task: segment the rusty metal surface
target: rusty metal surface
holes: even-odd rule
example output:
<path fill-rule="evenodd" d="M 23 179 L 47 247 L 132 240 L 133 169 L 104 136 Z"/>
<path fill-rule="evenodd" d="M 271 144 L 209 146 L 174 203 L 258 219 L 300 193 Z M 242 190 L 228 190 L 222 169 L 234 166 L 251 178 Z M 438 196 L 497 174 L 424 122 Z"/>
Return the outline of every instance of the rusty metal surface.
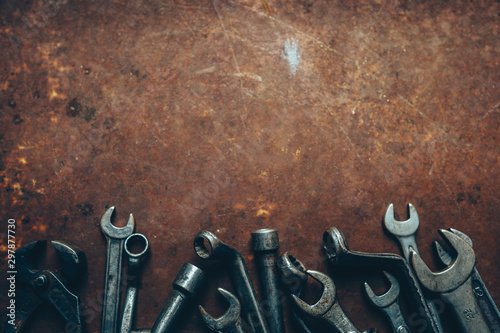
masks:
<path fill-rule="evenodd" d="M 340 227 L 354 250 L 400 253 L 395 241 L 382 230 L 382 218 L 389 203 L 394 203 L 396 214 L 405 219 L 407 202 L 415 204 L 422 223 L 416 237 L 423 259 L 432 266 L 431 242 L 439 239 L 436 228 L 452 227 L 467 233 L 473 240 L 480 271 L 496 301 L 500 300 L 498 253 L 500 191 L 498 135 L 499 135 L 498 2 L 397 2 L 263 1 L 233 2 L 88 1 L 56 0 L 51 2 L 5 0 L 0 2 L 0 157 L 2 232 L 9 217 L 17 220 L 17 247 L 38 239 L 64 239 L 77 245 L 87 253 L 89 273 L 78 292 L 82 301 L 85 325 L 90 333 L 99 331 L 105 261 L 105 242 L 98 222 L 107 204 L 117 206 L 117 223 L 124 223 L 129 212 L 135 213 L 137 229 L 150 239 L 151 258 L 145 266 L 139 295 L 136 327 L 151 327 L 170 293 L 172 281 L 184 261 L 205 267 L 212 277 L 200 302 L 213 315 L 221 314 L 226 306 L 215 290 L 219 285 L 232 291 L 229 278 L 220 265 L 207 266 L 194 254 L 192 240 L 198 231 L 208 229 L 241 251 L 257 284 L 249 234 L 257 228 L 270 227 L 280 230 L 281 251 L 291 251 L 311 269 L 327 271 L 321 250 L 321 235 L 328 226 Z M 363 276 L 330 270 L 335 276 L 341 306 L 359 328 L 377 327 L 381 332 L 389 332 L 389 326 L 361 295 Z M 44 309 L 33 318 L 28 332 L 60 332 L 65 329 L 51 309 Z M 203 332 L 199 315 L 194 309 L 181 321 L 180 332 Z M 286 307 L 286 324 L 290 332 L 296 332 Z M 372 275 L 368 280 L 376 288 L 383 275 Z M 2 237 L 2 254 L 7 250 Z M 2 305 L 8 295 L 1 293 Z"/>

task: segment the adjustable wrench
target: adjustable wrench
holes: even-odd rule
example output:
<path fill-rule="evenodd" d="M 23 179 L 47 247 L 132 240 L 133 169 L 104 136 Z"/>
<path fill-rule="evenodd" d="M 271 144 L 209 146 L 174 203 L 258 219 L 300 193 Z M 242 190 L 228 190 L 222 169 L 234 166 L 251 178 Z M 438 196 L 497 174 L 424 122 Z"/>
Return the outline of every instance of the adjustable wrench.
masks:
<path fill-rule="evenodd" d="M 415 235 L 419 225 L 419 218 L 415 207 L 410 203 L 408 204 L 409 218 L 405 221 L 399 221 L 395 220 L 394 215 L 393 204 L 390 204 L 386 212 L 384 219 L 384 225 L 389 232 L 397 238 L 401 246 L 405 259 L 409 261 L 410 251 L 414 251 L 418 254 L 418 248 L 416 242 Z M 436 325 L 438 332 L 443 333 L 443 331 L 438 312 L 434 302 L 430 299 L 426 297 L 425 300 L 430 311 L 433 320 Z"/>
<path fill-rule="evenodd" d="M 340 333 L 361 333 L 345 314 L 338 303 L 336 295 L 336 288 L 333 280 L 326 275 L 320 272 L 309 270 L 307 270 L 306 273 L 324 286 L 322 295 L 319 301 L 313 305 L 309 305 L 297 296 L 292 294 L 292 299 L 296 307 L 308 316 L 318 319 L 326 323 L 331 328 Z M 370 328 L 363 333 L 377 333 L 376 329 Z"/>
<path fill-rule="evenodd" d="M 106 271 L 101 330 L 102 333 L 116 333 L 118 325 L 118 316 L 120 301 L 120 292 L 122 269 L 122 260 L 124 239 L 131 235 L 134 231 L 135 225 L 134 219 L 131 213 L 126 226 L 121 228 L 114 226 L 111 222 L 111 220 L 115 207 L 109 207 L 101 218 L 101 229 L 107 240 L 107 248 Z"/>
<path fill-rule="evenodd" d="M 237 298 L 233 294 L 226 290 L 222 288 L 218 288 L 218 290 L 226 299 L 229 303 L 229 307 L 225 314 L 220 317 L 216 319 L 209 315 L 201 305 L 199 306 L 199 310 L 205 323 L 207 327 L 214 331 L 222 333 L 244 333 L 242 326 L 241 320 L 240 316 L 241 308 L 240 304 Z"/>
<path fill-rule="evenodd" d="M 402 257 L 396 254 L 382 253 L 368 253 L 356 251 L 351 251 L 344 236 L 339 229 L 332 227 L 325 231 L 323 238 L 323 245 L 328 261 L 334 265 L 342 265 L 354 267 L 369 267 L 373 269 L 380 269 L 387 270 L 396 275 L 401 281 L 405 283 L 404 290 L 407 290 L 410 294 L 421 318 L 417 322 L 422 324 L 425 331 L 435 333 L 439 332 L 435 322 L 433 320 L 422 292 L 420 288 L 419 283 L 408 262 Z"/>
<path fill-rule="evenodd" d="M 439 232 L 444 240 L 457 252 L 457 258 L 445 269 L 436 273 L 431 272 L 421 258 L 415 251 L 411 251 L 411 263 L 418 278 L 424 287 L 433 292 L 440 294 L 441 298 L 451 305 L 463 332 L 487 333 L 491 332 L 488 327 L 479 307 L 476 299 L 473 295 L 472 287 L 471 274 L 475 265 L 475 254 L 472 248 L 462 239 L 450 231 L 441 229 Z"/>
<path fill-rule="evenodd" d="M 476 267 L 474 267 L 471 276 L 473 291 L 479 305 L 491 331 L 495 333 L 500 333 L 500 313 L 484 282 L 481 277 Z M 441 246 L 439 242 L 435 241 L 434 246 L 439 258 L 446 267 L 451 264 L 453 260 L 452 256 Z M 447 229 L 452 232 L 467 242 L 472 248 L 473 246 L 472 240 L 464 233 L 452 228 Z"/>
<path fill-rule="evenodd" d="M 375 294 L 371 288 L 366 282 L 364 283 L 365 291 L 370 301 L 383 312 L 388 318 L 395 333 L 410 333 L 409 328 L 403 316 L 399 303 L 400 286 L 396 278 L 389 273 L 384 271 L 384 274 L 391 284 L 390 289 L 384 294 L 379 296 Z"/>

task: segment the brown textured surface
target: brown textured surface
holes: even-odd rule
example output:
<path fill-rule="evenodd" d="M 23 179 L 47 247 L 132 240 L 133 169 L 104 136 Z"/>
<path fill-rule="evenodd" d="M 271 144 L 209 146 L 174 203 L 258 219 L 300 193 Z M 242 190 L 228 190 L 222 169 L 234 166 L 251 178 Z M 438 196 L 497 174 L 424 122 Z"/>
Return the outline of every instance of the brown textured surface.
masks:
<path fill-rule="evenodd" d="M 326 271 L 327 265 L 321 258 L 321 236 L 326 227 L 337 226 L 345 233 L 351 249 L 400 253 L 396 242 L 383 231 L 381 221 L 388 204 L 392 202 L 401 220 L 406 218 L 405 206 L 409 201 L 417 207 L 421 223 L 417 238 L 424 259 L 432 266 L 431 242 L 438 239 L 436 228 L 455 227 L 473 238 L 479 269 L 495 300 L 500 300 L 498 253 L 499 249 L 499 163 L 498 2 L 373 3 L 314 1 L 185 2 L 135 1 L 4 1 L 0 2 L 0 72 L 1 198 L 2 226 L 8 218 L 18 219 L 17 246 L 39 239 L 62 239 L 75 243 L 87 253 L 90 271 L 79 291 L 89 332 L 100 331 L 99 304 L 104 281 L 105 243 L 98 222 L 106 205 L 116 205 L 119 224 L 133 211 L 138 231 L 149 237 L 152 255 L 144 270 L 135 327 L 151 327 L 171 291 L 171 282 L 184 261 L 207 267 L 192 250 L 192 239 L 199 230 L 210 230 L 243 252 L 252 275 L 256 279 L 250 248 L 250 232 L 265 226 L 279 229 L 282 251 L 291 251 L 311 269 Z M 341 306 L 361 330 L 373 327 L 388 333 L 389 325 L 369 306 L 360 292 L 363 278 L 342 272 L 336 280 Z M 200 302 L 216 316 L 226 307 L 214 288 L 221 286 L 232 289 L 227 276 L 210 268 L 214 276 Z M 46 309 L 33 319 L 29 332 L 59 332 L 64 329 L 57 315 Z M 294 76 L 291 72 L 283 49 L 286 41 L 297 43 L 302 58 Z M 193 309 L 179 327 L 185 332 L 203 331 L 198 314 Z M 291 320 L 287 314 L 287 325 L 293 333 Z"/>

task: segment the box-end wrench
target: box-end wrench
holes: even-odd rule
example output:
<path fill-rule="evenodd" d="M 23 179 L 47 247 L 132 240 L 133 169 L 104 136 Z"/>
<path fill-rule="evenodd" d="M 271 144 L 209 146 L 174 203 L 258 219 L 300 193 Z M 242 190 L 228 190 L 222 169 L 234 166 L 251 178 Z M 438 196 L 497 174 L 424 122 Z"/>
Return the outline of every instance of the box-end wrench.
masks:
<path fill-rule="evenodd" d="M 471 280 L 474 293 L 479 305 L 491 331 L 495 333 L 500 333 L 500 313 L 494 301 L 476 267 L 474 267 L 471 276 Z M 436 240 L 433 244 L 439 258 L 444 265 L 448 266 L 452 263 L 453 259 L 450 253 L 445 250 Z M 462 232 L 452 228 L 447 229 L 452 232 L 467 242 L 472 248 L 473 246 L 472 239 Z"/>
<path fill-rule="evenodd" d="M 471 274 L 475 265 L 475 254 L 472 248 L 462 239 L 450 231 L 441 229 L 439 232 L 441 236 L 448 244 L 452 248 L 456 251 L 457 255 L 456 259 L 445 269 L 436 273 L 430 271 L 419 255 L 415 251 L 411 251 L 411 262 L 415 272 L 422 285 L 429 290 L 440 295 L 442 299 L 451 305 L 463 332 L 491 333 L 481 312 L 476 299 L 473 295 L 471 279 Z"/>
<path fill-rule="evenodd" d="M 397 238 L 401 246 L 404 257 L 408 262 L 410 259 L 410 251 L 414 251 L 419 254 L 418 248 L 416 242 L 415 235 L 419 227 L 419 218 L 415 208 L 410 202 L 408 205 L 408 210 L 409 218 L 405 221 L 397 221 L 394 217 L 394 213 L 393 204 L 390 204 L 386 212 L 384 219 L 384 226 L 391 234 Z M 443 331 L 438 311 L 434 302 L 430 298 L 425 297 L 426 302 L 439 333 L 442 333 Z"/>
<path fill-rule="evenodd" d="M 307 270 L 306 273 L 321 284 L 323 287 L 323 292 L 321 298 L 313 305 L 309 305 L 297 296 L 292 294 L 292 299 L 296 307 L 306 315 L 326 323 L 331 328 L 340 333 L 359 333 L 359 330 L 345 314 L 339 304 L 336 295 L 336 288 L 332 279 L 323 273 L 311 270 Z M 378 332 L 375 328 L 370 328 L 363 333 L 374 333 Z"/>
<path fill-rule="evenodd" d="M 386 270 L 396 275 L 405 284 L 404 288 L 411 296 L 421 318 L 417 319 L 409 318 L 415 320 L 415 324 L 422 325 L 422 329 L 428 332 L 438 333 L 438 328 L 433 320 L 422 292 L 420 288 L 419 283 L 408 262 L 400 255 L 387 253 L 368 253 L 356 251 L 351 251 L 343 234 L 336 227 L 331 227 L 324 232 L 323 239 L 323 245 L 328 261 L 333 265 L 341 265 L 355 267 L 362 267 L 380 270 Z"/>
<path fill-rule="evenodd" d="M 219 318 L 215 318 L 208 314 L 205 310 L 200 304 L 199 308 L 202 318 L 207 327 L 216 332 L 225 333 L 244 333 L 242 326 L 240 315 L 241 309 L 240 303 L 237 298 L 237 297 L 228 291 L 222 288 L 218 288 L 218 290 L 225 298 L 229 303 L 229 307 L 224 314 Z"/>
<path fill-rule="evenodd" d="M 118 320 L 120 301 L 120 292 L 122 269 L 122 260 L 124 240 L 133 233 L 135 226 L 134 216 L 131 213 L 126 226 L 120 228 L 115 226 L 110 222 L 115 209 L 115 207 L 109 207 L 100 220 L 101 229 L 107 240 L 107 250 L 105 284 L 102 319 L 101 333 L 116 333 L 118 326 Z"/>
<path fill-rule="evenodd" d="M 405 320 L 399 305 L 399 301 L 400 287 L 399 283 L 395 277 L 386 271 L 382 271 L 391 285 L 389 290 L 382 295 L 376 295 L 370 286 L 365 281 L 364 286 L 366 294 L 371 303 L 382 311 L 388 318 L 395 333 L 410 333 L 409 327 Z"/>
<path fill-rule="evenodd" d="M 253 329 L 256 333 L 270 333 L 258 300 L 256 294 L 252 281 L 249 275 L 243 258 L 240 252 L 224 243 L 215 235 L 208 231 L 201 231 L 194 237 L 194 249 L 199 257 L 206 260 L 223 260 L 229 264 L 233 284 L 238 297 L 241 301 L 242 310 Z M 209 247 L 205 246 L 205 241 L 209 243 Z"/>
<path fill-rule="evenodd" d="M 124 245 L 125 252 L 127 255 L 127 286 L 123 309 L 120 332 L 123 333 L 130 333 L 132 329 L 133 321 L 137 300 L 137 295 L 139 284 L 139 278 L 141 267 L 145 257 L 148 253 L 149 244 L 147 239 L 143 234 L 135 233 L 126 238 Z M 134 243 L 139 244 L 140 251 L 136 252 L 132 249 Z"/>

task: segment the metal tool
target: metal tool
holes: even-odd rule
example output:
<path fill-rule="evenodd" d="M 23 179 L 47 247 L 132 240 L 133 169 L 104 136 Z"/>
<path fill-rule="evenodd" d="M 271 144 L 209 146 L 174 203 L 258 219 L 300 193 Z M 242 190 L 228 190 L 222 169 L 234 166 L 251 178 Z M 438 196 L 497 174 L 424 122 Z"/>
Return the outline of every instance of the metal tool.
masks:
<path fill-rule="evenodd" d="M 260 229 L 252 233 L 252 247 L 255 254 L 255 259 L 258 267 L 258 271 L 262 286 L 261 290 L 264 297 L 263 308 L 264 313 L 267 319 L 267 324 L 272 333 L 284 333 L 285 329 L 283 316 L 282 301 L 281 297 L 283 293 L 279 290 L 276 269 L 276 261 L 275 256 L 279 246 L 279 241 L 277 229 Z"/>
<path fill-rule="evenodd" d="M 370 286 L 365 281 L 364 285 L 365 291 L 371 303 L 382 311 L 388 318 L 395 333 L 410 333 L 409 327 L 405 320 L 400 308 L 399 303 L 400 285 L 396 278 L 388 272 L 383 272 L 390 284 L 390 288 L 387 292 L 380 296 L 375 294 Z"/>
<path fill-rule="evenodd" d="M 415 251 L 411 251 L 411 262 L 417 276 L 423 286 L 433 292 L 440 294 L 441 298 L 451 305 L 463 332 L 488 333 L 490 331 L 483 317 L 473 293 L 472 289 L 471 274 L 475 265 L 475 255 L 473 249 L 462 239 L 450 231 L 441 229 L 439 232 L 441 236 L 457 253 L 456 259 L 445 269 L 437 273 L 432 273 L 421 258 Z"/>
<path fill-rule="evenodd" d="M 345 314 L 338 303 L 336 295 L 336 289 L 332 279 L 326 275 L 317 271 L 307 270 L 306 273 L 324 286 L 322 295 L 319 301 L 313 305 L 309 305 L 295 295 L 292 295 L 292 299 L 296 307 L 305 314 L 313 318 L 323 321 L 331 328 L 340 333 L 358 333 L 360 332 Z M 364 332 L 376 332 L 378 331 L 372 328 Z"/>
<path fill-rule="evenodd" d="M 196 266 L 189 263 L 185 263 L 176 277 L 173 283 L 173 290 L 171 295 L 154 324 L 151 330 L 151 333 L 169 333 L 174 331 L 177 319 L 189 301 L 198 294 L 205 280 L 205 273 Z"/>
<path fill-rule="evenodd" d="M 62 263 L 62 268 L 58 270 L 34 270 L 34 261 L 46 246 L 46 240 L 40 240 L 24 245 L 15 251 L 17 273 L 14 277 L 15 281 L 24 282 L 18 285 L 16 291 L 16 303 L 14 324 L 9 320 L 6 326 L 6 333 L 20 332 L 32 313 L 40 306 L 45 303 L 51 304 L 59 313 L 66 322 L 66 331 L 78 333 L 83 331 L 80 313 L 79 300 L 77 296 L 69 291 L 63 280 L 68 284 L 77 280 L 82 276 L 86 268 L 86 258 L 84 253 L 74 245 L 63 241 L 51 241 Z"/>
<path fill-rule="evenodd" d="M 396 237 L 400 244 L 404 257 L 408 262 L 410 259 L 410 251 L 415 251 L 418 255 L 419 251 L 416 242 L 415 235 L 419 227 L 419 218 L 415 208 L 410 202 L 408 205 L 409 218 L 405 221 L 397 221 L 394 216 L 393 204 L 390 204 L 386 212 L 384 219 L 384 225 L 391 234 Z M 438 332 L 442 333 L 443 331 L 438 311 L 435 304 L 432 299 L 430 299 L 424 295 L 428 307 L 433 320 L 436 325 Z"/>
<path fill-rule="evenodd" d="M 500 313 L 484 282 L 475 266 L 471 275 L 472 286 L 475 296 L 491 331 L 495 333 L 500 333 Z M 452 255 L 442 247 L 439 242 L 435 241 L 434 243 L 434 247 L 442 263 L 447 266 L 451 264 L 453 260 Z M 452 228 L 447 229 L 452 232 L 467 242 L 473 248 L 473 243 L 470 237 L 462 232 Z"/>
<path fill-rule="evenodd" d="M 133 317 L 135 312 L 139 282 L 139 277 L 143 260 L 148 253 L 149 244 L 147 239 L 143 234 L 135 233 L 126 238 L 124 245 L 125 252 L 127 255 L 127 286 L 123 309 L 120 332 L 123 333 L 130 333 L 132 329 Z M 134 242 L 140 244 L 141 250 L 137 253 L 132 252 L 132 248 L 131 247 Z"/>
<path fill-rule="evenodd" d="M 287 252 L 286 252 L 278 258 L 277 265 L 278 268 L 281 273 L 281 280 L 291 293 L 295 295 L 300 297 L 303 287 L 307 281 L 308 277 L 305 266 L 297 259 L 293 256 Z M 292 315 L 296 322 L 301 327 L 304 332 L 309 333 L 313 333 L 304 320 L 298 313 L 296 307 L 292 307 Z"/>
<path fill-rule="evenodd" d="M 256 333 L 268 333 L 270 332 L 265 321 L 264 316 L 256 295 L 253 284 L 250 278 L 243 258 L 240 252 L 224 243 L 219 238 L 209 231 L 202 231 L 195 236 L 194 241 L 194 248 L 198 256 L 203 259 L 210 260 L 225 260 L 230 266 L 230 270 L 233 283 L 238 297 L 241 301 L 242 310 L 253 329 Z M 208 242 L 210 249 L 205 246 L 205 241 Z"/>
<path fill-rule="evenodd" d="M 118 326 L 118 320 L 120 301 L 120 292 L 122 269 L 122 259 L 124 239 L 131 235 L 134 231 L 135 225 L 134 219 L 131 213 L 126 226 L 121 228 L 114 226 L 111 222 L 115 207 L 109 207 L 101 218 L 101 229 L 107 240 L 107 252 L 104 296 L 103 305 L 101 333 L 116 333 Z"/>
<path fill-rule="evenodd" d="M 225 333 L 244 333 L 242 326 L 240 315 L 241 309 L 240 303 L 237 298 L 233 294 L 226 290 L 222 288 L 218 288 L 218 290 L 226 299 L 229 303 L 229 307 L 225 313 L 219 318 L 214 318 L 206 312 L 204 308 L 200 304 L 199 310 L 205 323 L 207 327 L 216 332 Z"/>
<path fill-rule="evenodd" d="M 399 255 L 386 253 L 368 253 L 356 251 L 351 251 L 343 234 L 336 227 L 331 227 L 324 232 L 323 239 L 323 245 L 328 261 L 334 265 L 341 265 L 355 267 L 361 267 L 388 271 L 396 275 L 399 280 L 404 283 L 403 289 L 409 293 L 417 310 L 416 315 L 421 318 L 408 318 L 419 324 L 418 331 L 420 332 L 424 331 L 438 333 L 438 329 L 431 315 L 424 297 L 419 285 L 419 282 L 407 261 Z"/>

